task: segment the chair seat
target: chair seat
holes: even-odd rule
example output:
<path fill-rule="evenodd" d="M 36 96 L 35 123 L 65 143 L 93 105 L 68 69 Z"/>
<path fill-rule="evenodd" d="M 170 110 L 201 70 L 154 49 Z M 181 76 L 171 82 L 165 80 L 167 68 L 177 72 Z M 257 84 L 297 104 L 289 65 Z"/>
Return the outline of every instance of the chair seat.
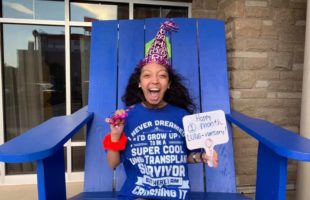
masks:
<path fill-rule="evenodd" d="M 247 200 L 251 199 L 251 198 L 243 196 L 243 195 L 236 193 L 218 193 L 210 192 L 206 193 L 200 192 L 192 192 L 191 195 L 191 200 Z M 70 200 L 93 200 L 97 199 L 104 200 L 116 200 L 117 198 L 117 193 L 111 192 L 83 192 L 78 195 L 71 198 Z"/>

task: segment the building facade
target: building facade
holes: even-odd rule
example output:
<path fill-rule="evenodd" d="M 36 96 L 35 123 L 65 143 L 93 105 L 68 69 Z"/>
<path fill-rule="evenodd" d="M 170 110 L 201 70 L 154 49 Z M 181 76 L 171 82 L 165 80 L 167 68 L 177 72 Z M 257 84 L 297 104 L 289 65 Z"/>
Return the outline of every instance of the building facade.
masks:
<path fill-rule="evenodd" d="M 192 17 L 209 17 L 225 20 L 226 26 L 226 36 L 228 56 L 228 62 L 230 77 L 230 92 L 232 108 L 254 117 L 265 119 L 299 134 L 304 60 L 306 18 L 307 8 L 307 0 L 209 0 L 205 1 L 199 0 L 193 0 L 192 5 Z M 257 141 L 248 136 L 238 129 L 234 128 L 234 143 L 237 183 L 238 187 L 245 192 L 255 192 L 253 187 L 256 183 L 256 175 Z M 295 190 L 296 186 L 297 161 L 289 161 L 287 186 L 288 190 Z"/>

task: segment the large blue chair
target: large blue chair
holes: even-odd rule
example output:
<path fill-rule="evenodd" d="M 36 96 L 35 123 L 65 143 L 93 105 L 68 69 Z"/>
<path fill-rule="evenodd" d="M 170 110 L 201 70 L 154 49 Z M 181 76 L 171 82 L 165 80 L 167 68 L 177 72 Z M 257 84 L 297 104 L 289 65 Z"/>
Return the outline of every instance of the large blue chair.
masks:
<path fill-rule="evenodd" d="M 89 95 L 89 105 L 69 116 L 55 117 L 0 146 L 0 162 L 15 163 L 37 161 L 38 191 L 40 200 L 48 199 L 55 200 L 66 199 L 64 152 L 64 144 L 85 125 L 87 125 L 87 137 L 85 167 L 84 192 L 71 199 L 115 199 L 116 193 L 120 188 L 125 178 L 123 167 L 118 167 L 115 172 L 109 168 L 105 159 L 106 154 L 102 148 L 101 140 L 109 130 L 108 125 L 103 120 L 116 109 L 125 107 L 120 100 L 129 76 L 138 62 L 144 55 L 144 49 L 145 43 L 154 37 L 163 19 L 100 21 L 93 23 L 92 32 Z M 186 84 L 194 98 L 200 112 L 220 109 L 224 111 L 229 124 L 229 143 L 216 147 L 219 154 L 219 167 L 215 169 L 207 167 L 202 164 L 189 165 L 190 171 L 192 191 L 191 195 L 193 200 L 212 199 L 249 199 L 237 193 L 236 188 L 231 122 L 259 141 L 257 169 L 256 199 L 280 200 L 285 199 L 287 170 L 288 159 L 310 161 L 310 140 L 263 120 L 251 118 L 230 109 L 228 76 L 227 67 L 224 22 L 219 20 L 209 19 L 174 19 L 180 28 L 178 32 L 172 33 L 170 37 L 172 48 L 172 66 L 187 79 Z"/>

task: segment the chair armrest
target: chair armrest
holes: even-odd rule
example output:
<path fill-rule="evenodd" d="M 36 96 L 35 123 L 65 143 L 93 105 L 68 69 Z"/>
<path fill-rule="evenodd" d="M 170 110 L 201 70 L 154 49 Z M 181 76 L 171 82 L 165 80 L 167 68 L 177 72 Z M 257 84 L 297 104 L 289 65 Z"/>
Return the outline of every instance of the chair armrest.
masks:
<path fill-rule="evenodd" d="M 87 111 L 89 107 L 85 106 L 85 107 L 79 110 L 72 115 L 64 116 L 54 117 L 37 126 L 34 128 L 27 131 L 21 135 L 5 143 L 0 146 L 0 161 L 9 163 L 13 163 L 26 162 L 43 159 L 52 155 L 56 152 L 76 133 L 87 123 L 92 120 L 94 114 Z"/>
<path fill-rule="evenodd" d="M 227 114 L 226 119 L 230 122 L 234 124 L 253 137 L 257 139 L 257 140 L 265 145 L 279 155 L 291 159 L 303 161 L 310 161 L 310 140 L 299 135 L 298 134 L 280 127 L 269 122 L 264 120 L 252 118 L 240 113 L 236 111 L 232 111 L 231 114 Z"/>

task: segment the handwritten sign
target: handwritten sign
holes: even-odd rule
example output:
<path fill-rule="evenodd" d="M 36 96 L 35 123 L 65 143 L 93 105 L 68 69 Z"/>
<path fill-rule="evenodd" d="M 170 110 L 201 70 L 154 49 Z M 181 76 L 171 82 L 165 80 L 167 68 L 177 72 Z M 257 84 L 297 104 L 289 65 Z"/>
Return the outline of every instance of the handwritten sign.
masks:
<path fill-rule="evenodd" d="M 188 149 L 192 150 L 201 148 L 205 149 L 206 153 L 213 155 L 213 149 L 215 145 L 227 143 L 229 140 L 226 121 L 225 114 L 222 110 L 217 110 L 215 111 L 207 112 L 189 115 L 183 117 L 183 123 L 186 141 Z M 212 164 L 207 163 L 212 167 Z"/>

